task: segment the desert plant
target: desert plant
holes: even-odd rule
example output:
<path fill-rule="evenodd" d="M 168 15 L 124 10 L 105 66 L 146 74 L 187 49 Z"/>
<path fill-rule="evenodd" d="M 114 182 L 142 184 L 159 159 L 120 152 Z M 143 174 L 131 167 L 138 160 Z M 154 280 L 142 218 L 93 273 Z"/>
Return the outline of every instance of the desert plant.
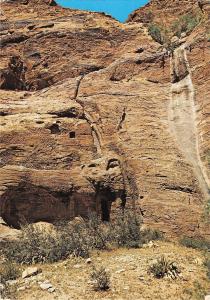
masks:
<path fill-rule="evenodd" d="M 180 272 L 180 271 L 177 265 L 173 262 L 171 262 L 164 257 L 166 256 L 162 256 L 162 257 L 156 260 L 158 261 L 154 263 L 149 267 L 148 272 L 154 275 L 154 277 L 158 278 L 162 278 L 166 276 L 173 278 L 171 279 L 175 279 L 179 276 Z"/>
<path fill-rule="evenodd" d="M 151 23 L 154 18 L 154 15 L 152 11 L 148 11 L 145 15 L 145 17 L 144 17 L 146 22 Z"/>
<path fill-rule="evenodd" d="M 1 286 L 0 291 L 0 299 L 4 300 L 9 299 L 7 300 L 11 299 L 13 300 L 17 299 L 16 296 L 17 290 L 15 285 L 11 285 L 7 283 L 7 282 L 3 284 L 0 281 Z"/>
<path fill-rule="evenodd" d="M 171 29 L 176 36 L 180 37 L 182 32 L 186 32 L 187 34 L 193 31 L 194 28 L 200 23 L 201 19 L 201 15 L 199 14 L 191 15 L 193 14 L 187 14 L 182 16 L 172 24 Z"/>
<path fill-rule="evenodd" d="M 67 258 L 71 254 L 77 256 L 88 257 L 88 248 L 79 228 L 75 226 L 74 229 L 67 226 L 60 230 L 57 229 L 44 231 L 44 230 L 32 224 L 23 227 L 20 236 L 18 240 L 9 242 L 6 244 L 3 250 L 3 253 L 8 260 L 17 262 L 18 263 L 29 264 L 38 263 L 53 262 L 61 260 Z"/>
<path fill-rule="evenodd" d="M 161 44 L 165 43 L 164 42 L 164 40 L 161 27 L 159 25 L 155 24 L 150 24 L 148 28 L 148 32 L 155 41 Z"/>
<path fill-rule="evenodd" d="M 141 246 L 141 230 L 140 232 L 142 222 L 141 218 L 134 212 L 130 211 L 128 211 L 121 214 L 119 214 L 117 218 L 112 222 L 110 235 L 112 236 L 112 241 L 118 245 L 118 246 L 125 247 L 137 247 Z"/>
<path fill-rule="evenodd" d="M 4 250 L 4 254 L 6 258 L 12 261 L 15 261 L 19 263 L 30 264 L 41 262 L 42 263 L 46 261 L 56 261 L 57 256 L 60 255 L 55 250 L 59 242 L 58 236 L 53 233 L 45 232 L 39 228 L 33 225 L 27 225 L 23 227 L 21 232 L 20 237 L 17 241 L 8 242 Z"/>
<path fill-rule="evenodd" d="M 89 257 L 90 251 L 93 249 L 106 249 L 113 245 L 120 247 L 141 247 L 143 243 L 147 243 L 151 240 L 161 239 L 161 234 L 160 232 L 148 229 L 141 231 L 141 219 L 136 212 L 128 210 L 123 213 L 120 213 L 111 223 L 103 223 L 96 214 L 90 214 L 86 220 L 80 219 L 76 221 L 68 222 L 60 222 L 51 227 L 47 228 L 47 230 L 35 224 L 26 225 L 21 228 L 21 232 L 18 239 L 4 243 L 0 251 L 1 255 L 5 256 L 7 260 L 23 264 L 43 263 L 48 262 L 50 263 L 65 259 L 70 255 L 84 257 Z"/>
<path fill-rule="evenodd" d="M 100 217 L 95 213 L 90 213 L 87 220 L 86 221 L 86 229 L 88 233 L 89 239 L 89 243 L 91 248 L 98 249 L 106 249 L 107 247 L 107 242 L 110 240 L 109 235 L 109 226 L 107 223 L 106 225 L 102 223 Z"/>
<path fill-rule="evenodd" d="M 62 241 L 60 248 L 64 247 L 64 251 L 67 253 L 67 257 L 70 253 L 71 254 L 77 257 L 78 256 L 85 258 L 89 256 L 89 251 L 91 248 L 90 237 L 88 234 L 86 225 L 83 221 L 78 223 L 73 224 L 67 223 L 65 223 L 57 229 Z"/>
<path fill-rule="evenodd" d="M 94 249 L 107 249 L 107 243 L 110 239 L 109 238 L 109 224 L 104 224 L 96 213 L 90 213 L 87 219 L 82 220 L 78 223 L 77 221 L 76 223 L 72 222 L 68 224 L 63 224 L 58 227 L 58 231 L 62 233 L 64 240 L 68 240 L 69 248 L 71 251 L 72 245 L 75 250 L 76 256 L 88 256 L 89 250 Z"/>
<path fill-rule="evenodd" d="M 88 257 L 90 249 L 106 249 L 106 244 L 109 238 L 109 225 L 105 226 L 95 214 L 91 214 L 89 219 L 78 222 L 58 222 L 52 229 L 44 230 L 38 226 L 32 224 L 23 226 L 21 229 L 21 233 L 18 240 L 9 242 L 4 245 L 2 252 L 8 260 L 26 264 L 53 262 L 67 258 L 70 254 L 75 256 Z"/>
<path fill-rule="evenodd" d="M 13 280 L 17 279 L 20 275 L 20 269 L 14 264 L 8 261 L 5 261 L 0 267 L 0 283 L 4 283 L 9 280 Z"/>
<path fill-rule="evenodd" d="M 184 236 L 180 241 L 180 243 L 184 246 L 195 249 L 206 250 L 210 250 L 210 241 L 207 240 L 201 237 L 200 238 L 196 238 Z"/>
<path fill-rule="evenodd" d="M 173 52 L 176 47 L 175 43 L 173 42 L 172 41 L 173 34 L 172 33 L 164 24 L 160 25 L 156 24 L 150 24 L 148 28 L 148 32 L 154 40 L 162 45 L 171 53 L 173 53 Z"/>
<path fill-rule="evenodd" d="M 93 286 L 95 290 L 97 290 L 104 291 L 109 289 L 110 287 L 110 275 L 103 266 L 99 267 L 98 269 L 94 266 L 92 271 L 90 275 L 91 279 L 93 282 Z"/>

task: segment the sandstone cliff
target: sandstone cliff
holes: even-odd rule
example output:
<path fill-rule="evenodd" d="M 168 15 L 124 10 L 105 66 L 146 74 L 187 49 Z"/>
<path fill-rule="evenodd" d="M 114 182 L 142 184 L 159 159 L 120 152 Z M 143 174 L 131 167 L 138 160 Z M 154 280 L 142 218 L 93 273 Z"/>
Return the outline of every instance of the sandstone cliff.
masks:
<path fill-rule="evenodd" d="M 91 209 L 100 212 L 103 220 L 108 220 L 119 207 L 135 206 L 142 215 L 146 224 L 159 228 L 169 234 L 208 234 L 207 225 L 203 221 L 204 208 L 208 197 L 209 180 L 210 134 L 210 88 L 208 40 L 206 36 L 208 5 L 198 5 L 198 1 L 185 1 L 183 7 L 178 6 L 180 1 L 154 1 L 131 15 L 127 23 L 123 24 L 103 14 L 86 12 L 61 8 L 51 1 L 37 1 L 31 0 L 3 2 L 1 17 L 1 43 L 2 49 L 0 67 L 1 71 L 0 94 L 0 156 L 1 160 L 0 189 L 0 211 L 5 221 L 17 228 L 22 221 L 32 222 L 41 220 L 52 221 L 62 218 L 71 218 L 79 214 L 85 217 Z M 155 22 L 160 22 L 163 13 L 168 24 L 181 12 L 186 13 L 190 9 L 204 16 L 204 20 L 191 33 L 177 41 L 176 48 L 172 55 L 164 46 L 154 41 L 148 33 L 148 21 L 145 17 L 149 9 L 155 17 Z"/>

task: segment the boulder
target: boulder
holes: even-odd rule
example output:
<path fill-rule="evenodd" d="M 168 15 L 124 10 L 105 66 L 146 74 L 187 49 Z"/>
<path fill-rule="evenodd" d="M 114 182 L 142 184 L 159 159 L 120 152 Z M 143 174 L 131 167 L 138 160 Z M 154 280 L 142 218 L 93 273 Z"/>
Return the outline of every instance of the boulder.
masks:
<path fill-rule="evenodd" d="M 46 283 L 44 282 L 40 284 L 40 288 L 43 290 L 47 290 L 51 292 L 53 292 L 55 290 L 52 285 L 51 283 Z"/>
<path fill-rule="evenodd" d="M 28 267 L 27 269 L 23 271 L 22 276 L 23 279 L 33 276 L 34 276 L 42 272 L 41 269 L 40 269 L 36 267 Z"/>

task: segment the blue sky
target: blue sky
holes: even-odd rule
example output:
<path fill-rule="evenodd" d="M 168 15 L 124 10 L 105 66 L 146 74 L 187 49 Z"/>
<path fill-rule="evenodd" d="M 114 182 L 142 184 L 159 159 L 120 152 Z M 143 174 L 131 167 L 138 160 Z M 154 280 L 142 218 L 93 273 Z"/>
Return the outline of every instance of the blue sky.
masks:
<path fill-rule="evenodd" d="M 147 0 L 56 0 L 57 3 L 64 7 L 81 9 L 84 10 L 97 11 L 104 12 L 111 15 L 115 18 L 122 22 L 124 22 L 127 18 L 130 13 L 136 9 L 144 5 L 150 1 Z"/>

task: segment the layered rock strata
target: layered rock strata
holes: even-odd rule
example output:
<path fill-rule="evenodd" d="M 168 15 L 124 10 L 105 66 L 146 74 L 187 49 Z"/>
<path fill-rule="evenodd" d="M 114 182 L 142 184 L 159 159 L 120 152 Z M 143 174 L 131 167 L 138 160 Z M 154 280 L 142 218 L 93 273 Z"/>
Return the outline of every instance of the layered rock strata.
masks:
<path fill-rule="evenodd" d="M 1 167 L 0 182 L 0 211 L 3 218 L 12 226 L 18 227 L 21 222 L 52 221 L 59 219 L 69 219 L 78 215 L 87 216 L 89 212 L 94 210 L 101 214 L 102 220 L 109 220 L 119 207 L 136 207 L 143 217 L 145 224 L 158 228 L 170 235 L 191 234 L 207 234 L 206 224 L 202 223 L 206 196 L 193 161 L 199 157 L 208 178 L 209 127 L 209 57 L 204 26 L 200 25 L 188 36 L 178 42 L 186 46 L 177 51 L 186 51 L 188 67 L 176 54 L 173 59 L 163 46 L 155 42 L 148 34 L 144 19 L 131 17 L 128 23 L 122 24 L 103 14 L 64 9 L 43 1 L 25 3 L 18 1 L 2 2 L 2 25 L 1 36 L 2 44 L 0 106 L 0 163 Z M 181 117 L 190 119 L 185 124 L 185 134 L 180 137 L 176 117 L 171 111 L 172 100 L 176 101 L 176 96 L 184 112 Z M 188 159 L 185 151 L 193 133 L 193 159 Z M 186 1 L 187 7 L 198 7 L 196 2 Z M 193 93 L 193 101 L 189 106 L 184 104 Z M 183 84 L 177 92 L 179 83 L 177 79 L 179 75 Z M 157 1 L 151 1 L 151 7 L 157 7 Z"/>

